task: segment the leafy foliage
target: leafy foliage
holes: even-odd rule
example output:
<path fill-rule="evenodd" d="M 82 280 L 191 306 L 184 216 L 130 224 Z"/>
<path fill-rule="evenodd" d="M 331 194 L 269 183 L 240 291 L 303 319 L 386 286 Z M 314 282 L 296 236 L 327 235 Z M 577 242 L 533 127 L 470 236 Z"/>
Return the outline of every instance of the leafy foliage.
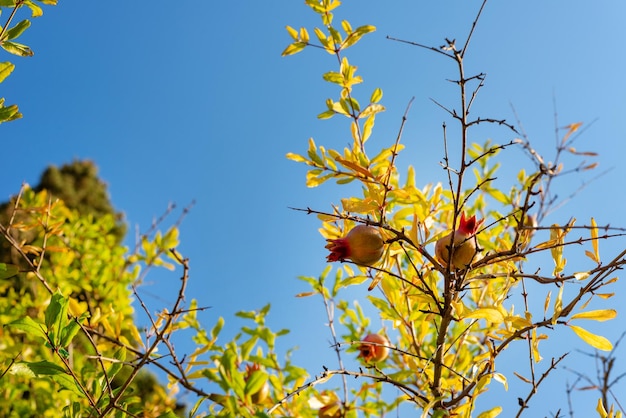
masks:
<path fill-rule="evenodd" d="M 345 235 L 359 223 L 378 227 L 388 245 L 382 260 L 369 266 L 344 264 L 337 271 L 333 283 L 327 281 L 328 269 L 318 278 L 303 278 L 313 289 L 300 296 L 320 295 L 327 309 L 338 358 L 346 354 L 342 351 L 371 331 L 370 321 L 356 304 L 353 309 L 341 296 L 344 288 L 369 282 L 369 300 L 386 326 L 383 332 L 390 336 L 392 353 L 384 365 L 369 365 L 371 372 L 350 371 L 341 366 L 295 392 L 301 394 L 314 383 L 340 374 L 366 378 L 349 396 L 343 379 L 343 397 L 311 393 L 309 398 L 317 400 L 320 416 L 333 404 L 335 417 L 380 414 L 408 401 L 426 417 L 475 416 L 476 401 L 495 380 L 506 387 L 508 377 L 499 372 L 496 359 L 513 344 L 526 340 L 530 370 L 515 374 L 529 384 L 529 397 L 519 405 L 518 417 L 546 376 L 563 358 L 554 359 L 540 378 L 534 370 L 542 365 L 540 342 L 549 339 L 545 329 L 568 327 L 586 343 L 600 350 L 612 350 L 612 343 L 582 326 L 580 320 L 604 321 L 615 317 L 616 311 L 610 308 L 591 310 L 586 306 L 613 296 L 606 289 L 617 280 L 616 274 L 626 262 L 625 251 L 604 262 L 600 258 L 599 241 L 623 234 L 621 228 L 599 227 L 594 219 L 579 227 L 571 217 L 564 225 L 540 223 L 557 204 L 551 193 L 555 180 L 566 174 L 561 161 L 565 152 L 578 157 L 596 156 L 591 152 L 577 152 L 573 146 L 580 123 L 566 125 L 552 164 L 547 162 L 517 130 L 503 119 L 469 117 L 470 109 L 484 83 L 484 74 L 466 76 L 463 65 L 472 32 L 461 49 L 451 39 L 441 48 L 401 41 L 445 56 L 458 68 L 459 108 L 450 108 L 437 103 L 460 128 L 458 139 L 449 139 L 444 125 L 444 168 L 448 174 L 448 183 L 417 187 L 413 168 L 409 166 L 402 182 L 396 156 L 402 151 L 401 138 L 407 113 L 403 118 L 395 143 L 378 150 L 367 141 L 371 136 L 375 115 L 386 109 L 380 104 L 382 89 L 375 89 L 365 107 L 360 105 L 353 87 L 364 82 L 344 53 L 346 49 L 375 28 L 367 25 L 352 32 L 350 24 L 342 20 L 340 29 L 332 24 L 338 1 L 305 2 L 321 17 L 324 29 L 314 28 L 319 44 L 312 43 L 306 29 L 286 28 L 293 41 L 282 54 L 290 55 L 314 46 L 335 55 L 339 70 L 324 73 L 323 80 L 340 86 L 339 100 L 327 99 L 327 109 L 318 116 L 323 119 L 341 115 L 347 117 L 353 145 L 342 150 L 327 149 L 310 138 L 306 155 L 288 153 L 287 158 L 309 166 L 305 184 L 313 188 L 333 179 L 340 185 L 356 181 L 361 183 L 362 196 L 347 196 L 329 211 L 301 209 L 320 218 L 322 235 L 330 241 Z M 485 221 L 472 239 L 480 250 L 463 269 L 444 262 L 428 248 L 457 227 L 463 214 L 472 214 Z M 499 171 L 498 155 L 512 147 L 524 148 L 537 169 L 531 173 L 521 169 L 508 190 L 493 186 Z M 511 139 L 504 143 L 469 143 L 470 131 L 479 124 L 493 124 L 507 131 Z M 381 402 L 380 398 L 360 397 L 361 393 L 375 394 L 383 384 L 395 386 L 401 393 L 393 402 Z M 582 271 L 568 270 L 566 254 L 586 256 L 589 261 Z M 343 312 L 339 323 L 345 333 L 338 337 L 330 314 L 335 308 Z M 545 262 L 545 252 L 555 263 L 552 274 L 539 274 L 539 267 Z M 501 404 L 480 413 L 479 417 L 495 417 L 506 409 Z M 583 172 L 597 166 L 583 160 L 573 172 Z M 450 258 L 462 247 L 449 241 Z M 573 243 L 585 248 L 577 251 Z M 354 42 L 346 42 L 355 33 Z M 521 308 L 512 301 L 522 301 Z"/>

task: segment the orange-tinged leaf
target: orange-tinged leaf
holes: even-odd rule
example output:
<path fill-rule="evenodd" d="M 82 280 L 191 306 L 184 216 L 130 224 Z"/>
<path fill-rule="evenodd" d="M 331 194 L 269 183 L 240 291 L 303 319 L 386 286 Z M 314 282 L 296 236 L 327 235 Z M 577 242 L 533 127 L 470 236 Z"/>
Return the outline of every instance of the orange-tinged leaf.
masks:
<path fill-rule="evenodd" d="M 295 297 L 297 297 L 299 298 L 312 296 L 318 294 L 318 292 L 315 292 L 312 291 L 308 292 L 302 292 L 295 295 Z"/>
<path fill-rule="evenodd" d="M 578 313 L 572 316 L 571 319 L 587 319 L 599 321 L 604 321 L 612 319 L 616 317 L 617 311 L 613 309 L 606 309 L 602 310 L 596 310 Z"/>
<path fill-rule="evenodd" d="M 592 260 L 597 263 L 599 262 L 598 258 L 595 256 L 597 255 L 592 252 L 587 250 L 585 250 L 585 255 Z"/>
<path fill-rule="evenodd" d="M 521 380 L 527 383 L 531 384 L 532 382 L 528 379 L 522 376 L 516 372 L 513 372 L 515 376 L 519 378 Z"/>
<path fill-rule="evenodd" d="M 578 326 L 570 325 L 570 328 L 585 342 L 591 346 L 599 350 L 606 351 L 611 351 L 613 347 L 612 343 L 606 338 L 592 333 Z"/>
<path fill-rule="evenodd" d="M 361 174 L 367 178 L 371 178 L 373 177 L 370 171 L 367 169 L 355 163 L 345 159 L 341 157 L 337 157 L 334 159 L 345 167 L 350 169 Z"/>

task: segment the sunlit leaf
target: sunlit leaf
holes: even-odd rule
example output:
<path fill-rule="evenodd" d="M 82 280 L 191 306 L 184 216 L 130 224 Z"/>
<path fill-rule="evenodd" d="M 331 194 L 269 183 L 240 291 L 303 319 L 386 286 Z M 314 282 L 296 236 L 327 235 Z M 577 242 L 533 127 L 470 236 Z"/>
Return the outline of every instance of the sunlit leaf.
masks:
<path fill-rule="evenodd" d="M 495 308 L 479 308 L 463 316 L 464 318 L 471 319 L 484 319 L 490 322 L 495 323 L 501 323 L 504 321 L 504 317 L 501 311 Z"/>
<path fill-rule="evenodd" d="M 374 103 L 370 103 L 359 115 L 359 118 L 365 117 L 381 112 L 385 111 L 385 107 L 382 105 Z"/>
<path fill-rule="evenodd" d="M 7 77 L 11 74 L 15 67 L 15 65 L 9 62 L 0 62 L 0 82 L 4 81 Z"/>
<path fill-rule="evenodd" d="M 34 53 L 28 46 L 21 44 L 9 41 L 5 41 L 1 43 L 0 42 L 0 46 L 8 52 L 16 55 L 26 57 L 35 55 Z"/>
<path fill-rule="evenodd" d="M 571 319 L 586 319 L 598 321 L 604 321 L 612 319 L 617 316 L 617 311 L 613 309 L 605 309 L 601 310 L 596 310 L 578 313 L 572 316 Z"/>
<path fill-rule="evenodd" d="M 10 40 L 18 38 L 31 24 L 29 20 L 25 19 L 16 24 L 15 26 L 6 31 L 5 36 L 4 34 L 3 40 Z"/>
<path fill-rule="evenodd" d="M 591 346 L 599 350 L 606 351 L 611 351 L 613 347 L 612 343 L 606 338 L 592 333 L 580 327 L 572 325 L 568 326 L 585 342 Z"/>
<path fill-rule="evenodd" d="M 598 234 L 598 230 L 596 222 L 594 218 L 592 216 L 591 221 L 591 228 L 590 232 L 592 240 L 592 244 L 594 253 L 594 259 L 598 264 L 600 261 L 599 249 Z"/>
<path fill-rule="evenodd" d="M 287 24 L 286 29 L 288 33 L 293 39 L 294 41 L 298 41 L 299 40 L 298 35 L 298 31 L 292 27 L 288 25 Z"/>
<path fill-rule="evenodd" d="M 307 44 L 303 42 L 295 42 L 291 44 L 282 52 L 281 56 L 285 56 L 292 55 L 297 53 L 301 51 L 305 48 Z"/>
<path fill-rule="evenodd" d="M 498 406 L 495 407 L 487 411 L 485 411 L 479 414 L 477 418 L 494 418 L 498 416 L 502 411 L 502 407 Z"/>

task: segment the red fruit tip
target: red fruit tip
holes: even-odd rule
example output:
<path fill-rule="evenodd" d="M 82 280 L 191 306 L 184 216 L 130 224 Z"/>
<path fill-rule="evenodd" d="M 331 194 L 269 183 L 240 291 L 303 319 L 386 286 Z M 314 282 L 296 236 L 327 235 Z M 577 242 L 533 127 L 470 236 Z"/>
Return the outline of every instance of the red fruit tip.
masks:
<path fill-rule="evenodd" d="M 474 215 L 466 219 L 465 214 L 462 212 L 458 230 L 462 233 L 468 236 L 474 235 L 477 231 L 480 226 L 485 220 L 476 220 L 476 216 Z"/>
<path fill-rule="evenodd" d="M 350 257 L 350 248 L 348 242 L 346 238 L 340 238 L 338 239 L 328 239 L 328 244 L 324 247 L 330 250 L 330 254 L 326 257 L 328 262 L 342 261 Z"/>

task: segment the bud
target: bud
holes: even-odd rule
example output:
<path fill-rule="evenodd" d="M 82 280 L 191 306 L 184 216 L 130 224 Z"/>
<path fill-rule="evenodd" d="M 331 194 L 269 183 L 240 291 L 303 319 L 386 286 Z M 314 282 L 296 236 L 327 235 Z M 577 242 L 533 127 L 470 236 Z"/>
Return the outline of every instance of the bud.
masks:
<path fill-rule="evenodd" d="M 365 362 L 379 362 L 384 360 L 388 357 L 389 351 L 389 342 L 386 337 L 376 334 L 369 334 L 363 339 L 363 343 L 359 347 L 360 352 L 359 357 L 363 358 Z M 376 344 L 368 344 L 368 342 L 374 343 Z"/>
<path fill-rule="evenodd" d="M 331 253 L 327 257 L 327 261 L 331 262 L 349 259 L 358 264 L 365 265 L 371 265 L 377 262 L 382 256 L 384 248 L 384 242 L 377 228 L 366 225 L 358 225 L 351 229 L 344 238 L 334 239 L 329 239 L 325 248 L 329 249 Z"/>

